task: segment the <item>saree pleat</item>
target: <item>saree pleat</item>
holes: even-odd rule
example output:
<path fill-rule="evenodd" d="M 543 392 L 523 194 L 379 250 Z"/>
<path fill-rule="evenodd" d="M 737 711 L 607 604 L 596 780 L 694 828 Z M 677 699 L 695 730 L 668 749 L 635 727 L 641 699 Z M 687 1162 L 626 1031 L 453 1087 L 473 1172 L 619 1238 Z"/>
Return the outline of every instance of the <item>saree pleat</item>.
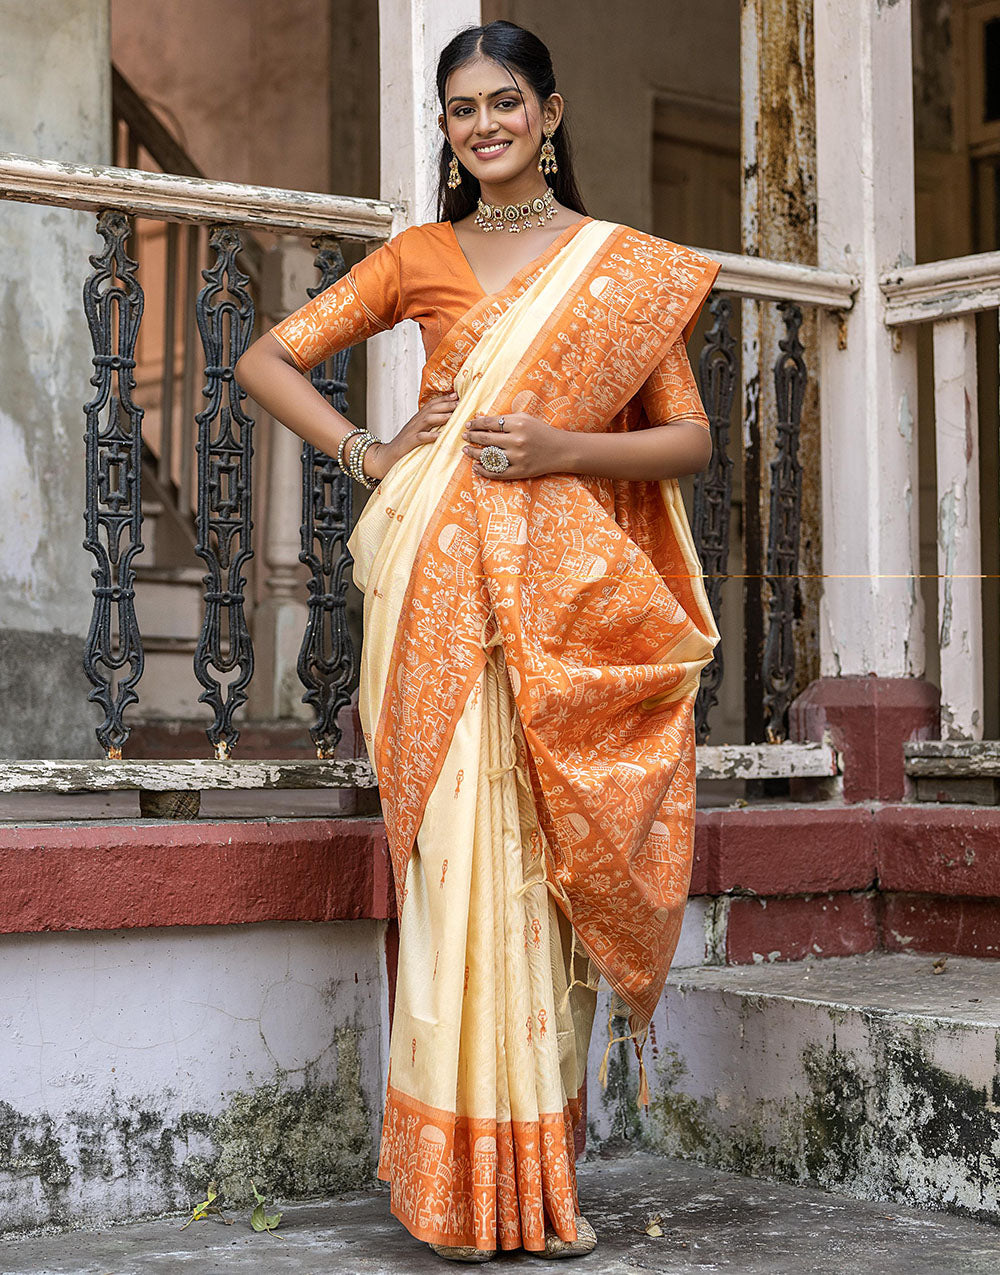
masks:
<path fill-rule="evenodd" d="M 401 920 L 400 955 L 385 1123 L 379 1171 L 392 1185 L 392 1210 L 416 1236 L 436 1243 L 542 1250 L 547 1224 L 565 1239 L 574 1239 L 577 1207 L 572 1128 L 596 997 L 582 979 L 572 990 L 566 925 L 544 881 L 541 837 L 533 811 L 523 743 L 500 647 L 494 644 L 455 739 L 464 762 L 477 759 L 465 743 L 479 725 L 478 767 L 471 776 L 473 827 L 454 819 L 443 822 L 449 797 L 446 785 L 438 784 L 428 804 L 425 827 L 447 830 L 447 837 L 421 836 L 409 866 Z M 463 794 L 464 775 L 450 795 L 452 804 Z M 446 971 L 464 971 L 460 986 Z M 420 1099 L 436 1093 L 438 1106 Z"/>

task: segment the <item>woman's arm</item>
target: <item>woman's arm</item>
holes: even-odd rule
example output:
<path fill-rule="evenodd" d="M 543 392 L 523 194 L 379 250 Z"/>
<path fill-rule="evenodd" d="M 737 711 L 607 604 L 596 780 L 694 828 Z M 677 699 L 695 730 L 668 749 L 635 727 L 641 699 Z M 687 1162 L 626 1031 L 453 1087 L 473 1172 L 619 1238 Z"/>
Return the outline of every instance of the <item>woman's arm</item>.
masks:
<path fill-rule="evenodd" d="M 299 370 L 282 344 L 269 333 L 265 333 L 247 349 L 238 361 L 235 369 L 238 382 L 263 409 L 305 440 L 327 454 L 335 456 L 341 440 L 354 428 L 347 418 L 337 411 Z"/>
<path fill-rule="evenodd" d="M 348 419 L 335 410 L 295 365 L 290 354 L 281 343 L 269 333 L 265 333 L 237 360 L 236 379 L 261 407 L 304 440 L 329 455 L 336 456 L 341 441 L 354 427 Z M 364 471 L 369 477 L 381 480 L 394 464 L 415 447 L 432 442 L 455 408 L 458 396 L 454 393 L 430 399 L 390 442 L 372 444 L 363 456 Z"/>
<path fill-rule="evenodd" d="M 628 433 L 577 433 L 562 431 L 569 472 L 586 475 L 635 480 L 657 480 L 692 475 L 705 470 L 712 456 L 711 434 L 698 420 L 680 419 Z"/>
<path fill-rule="evenodd" d="M 653 481 L 698 473 L 708 465 L 712 452 L 711 434 L 699 420 L 682 418 L 628 433 L 590 433 L 558 429 L 534 417 L 518 413 L 503 417 L 503 431 L 499 427 L 500 417 L 480 417 L 468 424 L 464 452 L 474 460 L 474 472 L 483 478 L 519 479 L 551 473 L 573 473 L 617 479 Z M 511 466 L 498 476 L 483 469 L 478 459 L 484 445 L 499 446 L 507 455 Z"/>

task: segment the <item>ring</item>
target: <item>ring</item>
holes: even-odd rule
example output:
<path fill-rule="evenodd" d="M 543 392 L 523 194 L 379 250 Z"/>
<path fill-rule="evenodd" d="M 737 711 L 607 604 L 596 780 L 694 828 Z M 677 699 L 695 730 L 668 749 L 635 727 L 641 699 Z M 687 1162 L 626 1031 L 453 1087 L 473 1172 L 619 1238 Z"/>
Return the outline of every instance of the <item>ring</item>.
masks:
<path fill-rule="evenodd" d="M 481 467 L 491 474 L 499 474 L 504 472 L 511 464 L 505 451 L 499 447 L 490 444 L 481 451 L 479 459 Z"/>
<path fill-rule="evenodd" d="M 499 432 L 504 432 L 505 424 L 505 417 L 501 415 L 498 419 L 498 428 Z"/>

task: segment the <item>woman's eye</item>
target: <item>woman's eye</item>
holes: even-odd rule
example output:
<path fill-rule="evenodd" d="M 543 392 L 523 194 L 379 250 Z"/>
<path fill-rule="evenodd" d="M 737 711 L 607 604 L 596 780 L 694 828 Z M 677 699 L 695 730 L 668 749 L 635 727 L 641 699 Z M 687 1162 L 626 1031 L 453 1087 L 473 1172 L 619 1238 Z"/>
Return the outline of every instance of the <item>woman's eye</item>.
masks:
<path fill-rule="evenodd" d="M 514 99 L 505 99 L 498 103 L 499 106 L 503 108 L 509 108 L 518 105 L 517 101 Z"/>

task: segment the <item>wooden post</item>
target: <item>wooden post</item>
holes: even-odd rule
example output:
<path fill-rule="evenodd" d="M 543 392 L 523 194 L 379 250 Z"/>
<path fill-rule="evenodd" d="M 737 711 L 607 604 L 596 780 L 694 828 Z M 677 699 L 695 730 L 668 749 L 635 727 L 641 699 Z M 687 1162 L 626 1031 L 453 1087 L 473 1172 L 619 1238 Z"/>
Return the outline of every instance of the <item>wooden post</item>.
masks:
<path fill-rule="evenodd" d="M 970 314 L 937 321 L 933 327 L 937 496 L 938 627 L 939 632 L 942 738 L 982 739 L 983 727 L 983 646 L 976 342 L 976 318 Z"/>

